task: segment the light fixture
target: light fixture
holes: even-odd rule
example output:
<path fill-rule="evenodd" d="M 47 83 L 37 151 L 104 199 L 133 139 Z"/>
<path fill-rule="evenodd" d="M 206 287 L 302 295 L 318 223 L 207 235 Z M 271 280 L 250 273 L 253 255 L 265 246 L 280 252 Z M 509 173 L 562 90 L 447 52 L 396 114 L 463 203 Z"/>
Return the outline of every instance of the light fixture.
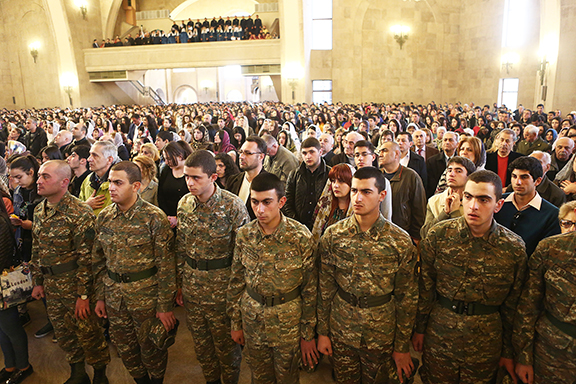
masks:
<path fill-rule="evenodd" d="M 302 66 L 298 63 L 288 63 L 283 71 L 284 76 L 287 80 L 292 90 L 292 100 L 294 104 L 295 98 L 295 89 L 298 84 L 299 80 L 303 77 L 303 70 Z"/>
<path fill-rule="evenodd" d="M 66 94 L 68 94 L 69 98 L 70 106 L 73 106 L 73 104 L 71 95 L 72 91 L 78 84 L 78 80 L 75 74 L 71 72 L 66 72 L 61 75 L 60 79 L 60 83 L 62 87 Z"/>
<path fill-rule="evenodd" d="M 34 62 L 35 63 L 36 63 L 38 55 L 38 52 L 41 45 L 40 42 L 36 41 L 37 42 L 34 42 L 29 45 L 30 53 L 32 55 Z"/>
<path fill-rule="evenodd" d="M 506 73 L 509 74 L 509 70 L 512 68 L 514 64 L 518 63 L 519 59 L 519 55 L 514 52 L 509 52 L 505 54 L 504 54 L 501 59 L 502 66 L 503 70 L 504 68 L 506 69 Z"/>
<path fill-rule="evenodd" d="M 213 82 L 209 80 L 203 80 L 200 83 L 200 87 L 204 90 L 207 95 L 209 88 L 210 90 L 213 86 Z"/>
<path fill-rule="evenodd" d="M 394 35 L 395 40 L 397 41 L 401 50 L 408 37 L 410 31 L 410 27 L 403 25 L 395 25 L 391 27 L 391 31 Z"/>
<path fill-rule="evenodd" d="M 87 1 L 85 0 L 75 0 L 75 2 L 76 6 L 80 8 L 82 15 L 84 20 L 86 20 L 87 10 Z"/>
<path fill-rule="evenodd" d="M 547 67 L 549 63 L 545 54 L 541 56 L 539 72 L 540 80 L 540 85 L 543 86 Z"/>

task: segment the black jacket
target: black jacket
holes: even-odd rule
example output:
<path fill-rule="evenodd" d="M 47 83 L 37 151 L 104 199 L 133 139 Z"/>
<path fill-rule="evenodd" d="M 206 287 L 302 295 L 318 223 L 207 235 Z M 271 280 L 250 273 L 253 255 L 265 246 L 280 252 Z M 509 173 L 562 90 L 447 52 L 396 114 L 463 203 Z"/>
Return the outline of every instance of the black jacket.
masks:
<path fill-rule="evenodd" d="M 498 156 L 497 152 L 486 153 L 486 162 L 485 169 L 492 171 L 498 175 Z M 508 166 L 516 159 L 523 156 L 523 155 L 517 152 L 511 151 L 508 157 Z M 508 169 L 506 173 L 506 179 L 505 186 L 510 185 L 511 181 L 511 171 Z"/>
<path fill-rule="evenodd" d="M 443 152 L 441 152 L 429 158 L 426 162 L 427 174 L 426 191 L 427 199 L 433 196 L 439 181 L 443 173 L 446 168 L 446 158 Z"/>
<path fill-rule="evenodd" d="M 333 156 L 328 164 L 329 164 L 332 166 L 334 166 L 342 163 L 349 164 L 350 164 L 349 160 L 347 156 L 344 152 L 342 152 L 338 154 Z"/>
<path fill-rule="evenodd" d="M 313 225 L 313 215 L 317 202 L 320 197 L 328 179 L 328 174 L 331 168 L 325 162 L 321 157 L 321 162 L 319 166 L 312 175 L 303 161 L 297 169 L 292 171 L 287 179 L 286 192 L 287 201 L 283 210 L 286 216 L 294 219 L 312 229 Z"/>
<path fill-rule="evenodd" d="M 227 186 L 226 189 L 230 192 L 238 196 L 243 182 L 244 178 L 246 172 L 242 172 L 230 177 L 226 182 Z M 246 202 L 246 206 L 251 219 L 253 221 L 256 217 L 252 209 L 250 201 L 250 193 Z M 262 168 L 259 174 L 264 174 L 268 173 Z"/>
<path fill-rule="evenodd" d="M 46 146 L 48 142 L 46 132 L 41 128 L 37 126 L 35 133 L 27 132 L 25 136 L 25 143 L 26 147 L 31 154 L 36 157 L 40 152 L 40 150 Z"/>
<path fill-rule="evenodd" d="M 425 159 L 423 157 L 412 151 L 410 151 L 410 157 L 407 167 L 415 171 L 420 177 L 422 181 L 425 190 L 427 186 L 427 172 Z"/>

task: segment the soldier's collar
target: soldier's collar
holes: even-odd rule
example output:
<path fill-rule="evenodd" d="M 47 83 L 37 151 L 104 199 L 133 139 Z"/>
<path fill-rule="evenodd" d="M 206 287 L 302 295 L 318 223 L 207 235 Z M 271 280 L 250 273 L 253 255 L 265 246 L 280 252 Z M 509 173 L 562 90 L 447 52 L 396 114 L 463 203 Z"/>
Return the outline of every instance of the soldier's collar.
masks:
<path fill-rule="evenodd" d="M 194 196 L 195 208 L 203 204 L 208 208 L 212 208 L 220 202 L 222 194 L 222 191 L 220 187 L 215 183 L 214 184 L 215 188 L 214 192 L 210 198 L 204 203 L 200 202 L 196 196 Z"/>
<path fill-rule="evenodd" d="M 269 237 L 273 237 L 279 240 L 283 237 L 286 231 L 286 223 L 287 219 L 286 218 L 283 214 L 284 213 L 280 212 L 281 216 L 281 220 L 280 223 L 276 229 L 273 233 L 269 235 L 264 233 L 264 232 L 258 221 L 256 219 L 256 225 L 258 229 L 257 233 L 260 237 L 261 238 Z"/>
<path fill-rule="evenodd" d="M 66 209 L 69 205 L 69 203 L 71 195 L 69 192 L 66 192 L 58 203 L 51 207 L 51 216 L 57 212 L 57 211 L 61 212 L 65 212 Z M 42 202 L 42 207 L 44 211 L 45 214 L 48 214 L 48 202 L 46 198 Z"/>
<path fill-rule="evenodd" d="M 138 197 L 136 201 L 127 211 L 123 212 L 118 208 L 117 204 L 114 204 L 114 208 L 115 210 L 113 218 L 114 217 L 115 218 L 121 215 L 125 216 L 128 220 L 132 220 L 135 214 L 140 208 L 143 204 L 144 199 L 142 199 L 139 194 Z"/>
<path fill-rule="evenodd" d="M 491 244 L 496 245 L 500 232 L 497 223 L 493 217 L 491 226 L 487 233 L 481 238 Z M 465 219 L 464 215 L 457 219 L 459 220 L 459 230 L 460 236 L 463 241 L 467 239 L 474 239 L 471 232 L 469 227 Z"/>
<path fill-rule="evenodd" d="M 360 227 L 355 215 L 353 213 L 351 219 L 354 225 L 350 229 L 353 234 L 363 234 L 366 236 L 373 238 L 377 240 L 379 236 L 382 231 L 381 230 L 385 224 L 385 220 L 381 213 L 378 218 L 374 224 L 365 232 L 361 231 Z"/>

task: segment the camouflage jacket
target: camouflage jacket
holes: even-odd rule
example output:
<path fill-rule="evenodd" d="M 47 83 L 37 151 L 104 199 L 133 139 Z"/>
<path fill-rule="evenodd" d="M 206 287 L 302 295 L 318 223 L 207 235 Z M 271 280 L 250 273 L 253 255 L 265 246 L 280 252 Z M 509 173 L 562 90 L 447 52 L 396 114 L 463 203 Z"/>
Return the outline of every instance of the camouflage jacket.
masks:
<path fill-rule="evenodd" d="M 209 304 L 226 303 L 226 292 L 230 275 L 230 267 L 206 271 L 191 268 L 186 261 L 186 257 L 197 260 L 209 260 L 225 258 L 233 256 L 236 234 L 239 228 L 249 222 L 249 216 L 244 202 L 234 194 L 221 189 L 216 184 L 216 190 L 206 203 L 199 202 L 196 197 L 190 194 L 185 195 L 179 202 L 177 211 L 178 225 L 177 244 L 178 280 L 178 286 L 187 285 L 186 291 L 190 294 L 193 301 L 197 303 Z"/>
<path fill-rule="evenodd" d="M 96 224 L 96 236 L 92 255 L 96 294 L 97 300 L 104 300 L 106 289 L 107 295 L 106 305 L 119 309 L 122 299 L 126 301 L 128 308 L 139 305 L 139 294 L 150 296 L 151 289 L 155 294 L 157 312 L 166 312 L 171 311 L 176 287 L 176 266 L 173 248 L 173 233 L 166 215 L 158 208 L 138 197 L 136 203 L 125 212 L 120 211 L 115 203 L 105 208 L 97 217 Z M 134 282 L 124 283 L 117 283 L 109 278 L 107 271 L 124 274 L 144 271 L 157 266 L 158 271 L 154 276 Z"/>
<path fill-rule="evenodd" d="M 409 344 L 417 306 L 417 279 L 415 273 L 417 257 L 416 250 L 408 234 L 399 227 L 387 220 L 381 215 L 368 231 L 362 232 L 354 215 L 329 227 L 320 240 L 319 253 L 321 261 L 320 274 L 320 285 L 318 299 L 318 333 L 326 336 L 330 335 L 345 343 L 359 349 L 362 337 L 368 348 L 386 348 L 393 347 L 396 352 L 409 352 Z M 356 307 L 343 300 L 337 292 L 338 287 L 350 294 L 357 296 L 378 296 L 393 294 L 392 299 L 387 303 L 377 307 L 363 308 Z"/>
<path fill-rule="evenodd" d="M 524 243 L 519 236 L 494 221 L 488 233 L 482 238 L 473 237 L 464 217 L 439 222 L 430 229 L 426 238 L 421 244 L 421 258 L 422 262 L 418 316 L 416 320 L 416 333 L 425 333 L 430 313 L 435 302 L 436 292 L 449 299 L 500 307 L 499 311 L 502 319 L 503 344 L 502 357 L 512 358 L 513 354 L 511 341 L 514 317 L 527 269 L 527 258 Z M 482 316 L 469 316 L 469 321 L 482 321 Z"/>
<path fill-rule="evenodd" d="M 518 314 L 515 319 L 513 341 L 518 362 L 525 365 L 533 365 L 533 355 L 535 331 L 553 339 L 553 344 L 564 349 L 570 344 L 574 345 L 576 340 L 556 328 L 543 314 L 547 312 L 560 321 L 571 324 L 576 326 L 576 306 L 574 302 L 576 295 L 576 232 L 568 233 L 547 238 L 541 241 L 530 258 L 528 264 L 529 274 L 528 279 L 524 286 L 518 308 Z"/>
<path fill-rule="evenodd" d="M 88 295 L 92 293 L 92 285 L 91 254 L 94 237 L 94 225 L 95 217 L 90 207 L 69 193 L 66 193 L 55 207 L 48 207 L 46 199 L 36 206 L 34 212 L 33 231 L 33 242 L 31 268 L 35 285 L 44 285 L 44 277 L 39 267 L 49 267 L 59 264 L 67 263 L 76 260 L 79 268 L 73 271 L 66 272 L 50 278 L 61 280 L 66 279 L 72 284 L 77 284 L 77 295 Z"/>
<path fill-rule="evenodd" d="M 294 342 L 301 337 L 307 340 L 313 339 L 316 322 L 317 269 L 312 250 L 311 234 L 305 226 L 292 219 L 282 215 L 281 223 L 272 235 L 265 235 L 256 219 L 241 228 L 238 232 L 227 296 L 228 304 L 228 313 L 232 322 L 232 330 L 242 330 L 258 344 L 273 346 Z M 263 306 L 246 293 L 247 285 L 262 296 L 273 296 L 287 293 L 299 286 L 301 294 L 299 299 L 271 307 Z"/>

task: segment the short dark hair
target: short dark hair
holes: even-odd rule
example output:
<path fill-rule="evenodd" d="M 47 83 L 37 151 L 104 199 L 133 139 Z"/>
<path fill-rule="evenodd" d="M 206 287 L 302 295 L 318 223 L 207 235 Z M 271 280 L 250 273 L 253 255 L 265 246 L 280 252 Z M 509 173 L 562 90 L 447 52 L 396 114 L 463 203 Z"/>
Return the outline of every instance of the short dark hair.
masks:
<path fill-rule="evenodd" d="M 462 166 L 466 169 L 467 173 L 468 177 L 469 176 L 474 172 L 476 171 L 476 167 L 474 163 L 470 160 L 467 158 L 460 156 L 454 156 L 448 160 L 447 167 L 451 165 L 450 164 L 454 163 L 458 164 Z"/>
<path fill-rule="evenodd" d="M 283 182 L 276 175 L 269 173 L 261 173 L 253 179 L 250 187 L 252 191 L 259 192 L 265 192 L 271 190 L 275 190 L 276 194 L 279 199 L 285 196 L 285 186 Z"/>
<path fill-rule="evenodd" d="M 364 147 L 368 148 L 371 153 L 374 154 L 375 152 L 374 146 L 370 141 L 364 140 L 360 140 L 356 142 L 354 146 L 354 149 L 358 147 Z"/>
<path fill-rule="evenodd" d="M 216 173 L 216 163 L 213 155 L 209 151 L 205 150 L 198 150 L 189 155 L 185 162 L 185 167 L 201 168 L 203 173 L 210 176 Z"/>
<path fill-rule="evenodd" d="M 174 139 L 172 132 L 168 131 L 161 131 L 157 133 L 157 137 L 163 140 L 163 141 L 167 141 L 171 142 L 175 140 Z"/>
<path fill-rule="evenodd" d="M 309 137 L 303 141 L 301 145 L 301 149 L 314 147 L 315 148 L 320 151 L 321 149 L 321 145 L 317 138 L 311 137 Z"/>
<path fill-rule="evenodd" d="M 382 191 L 386 188 L 386 180 L 383 174 L 376 168 L 372 166 L 368 166 L 359 169 L 354 173 L 353 178 L 361 180 L 365 180 L 373 178 L 375 179 L 375 185 L 380 193 Z"/>
<path fill-rule="evenodd" d="M 515 169 L 519 170 L 528 171 L 532 177 L 534 181 L 543 176 L 543 171 L 542 166 L 539 160 L 535 158 L 527 156 L 522 156 L 522 157 L 515 159 L 508 167 L 511 173 Z"/>
<path fill-rule="evenodd" d="M 72 148 L 71 153 L 76 153 L 80 159 L 88 159 L 90 155 L 90 146 L 86 145 L 77 145 Z"/>
<path fill-rule="evenodd" d="M 256 143 L 259 151 L 260 152 L 266 155 L 267 151 L 267 145 L 265 141 L 260 137 L 255 135 L 251 135 L 246 138 L 245 142 L 251 142 Z"/>
<path fill-rule="evenodd" d="M 408 137 L 409 142 L 413 142 L 413 139 L 411 134 L 409 134 L 411 133 L 406 131 L 404 132 L 399 132 L 396 134 L 396 138 L 400 137 L 400 136 L 404 135 Z"/>
<path fill-rule="evenodd" d="M 496 200 L 500 200 L 502 197 L 502 182 L 499 176 L 495 173 L 491 171 L 487 170 L 479 170 L 475 172 L 468 176 L 468 181 L 476 183 L 489 183 L 493 185 L 495 192 Z"/>
<path fill-rule="evenodd" d="M 141 171 L 139 167 L 134 163 L 130 161 L 122 161 L 117 163 L 111 167 L 111 171 L 124 171 L 127 175 L 128 181 L 132 184 L 136 182 L 141 182 L 142 178 Z"/>

